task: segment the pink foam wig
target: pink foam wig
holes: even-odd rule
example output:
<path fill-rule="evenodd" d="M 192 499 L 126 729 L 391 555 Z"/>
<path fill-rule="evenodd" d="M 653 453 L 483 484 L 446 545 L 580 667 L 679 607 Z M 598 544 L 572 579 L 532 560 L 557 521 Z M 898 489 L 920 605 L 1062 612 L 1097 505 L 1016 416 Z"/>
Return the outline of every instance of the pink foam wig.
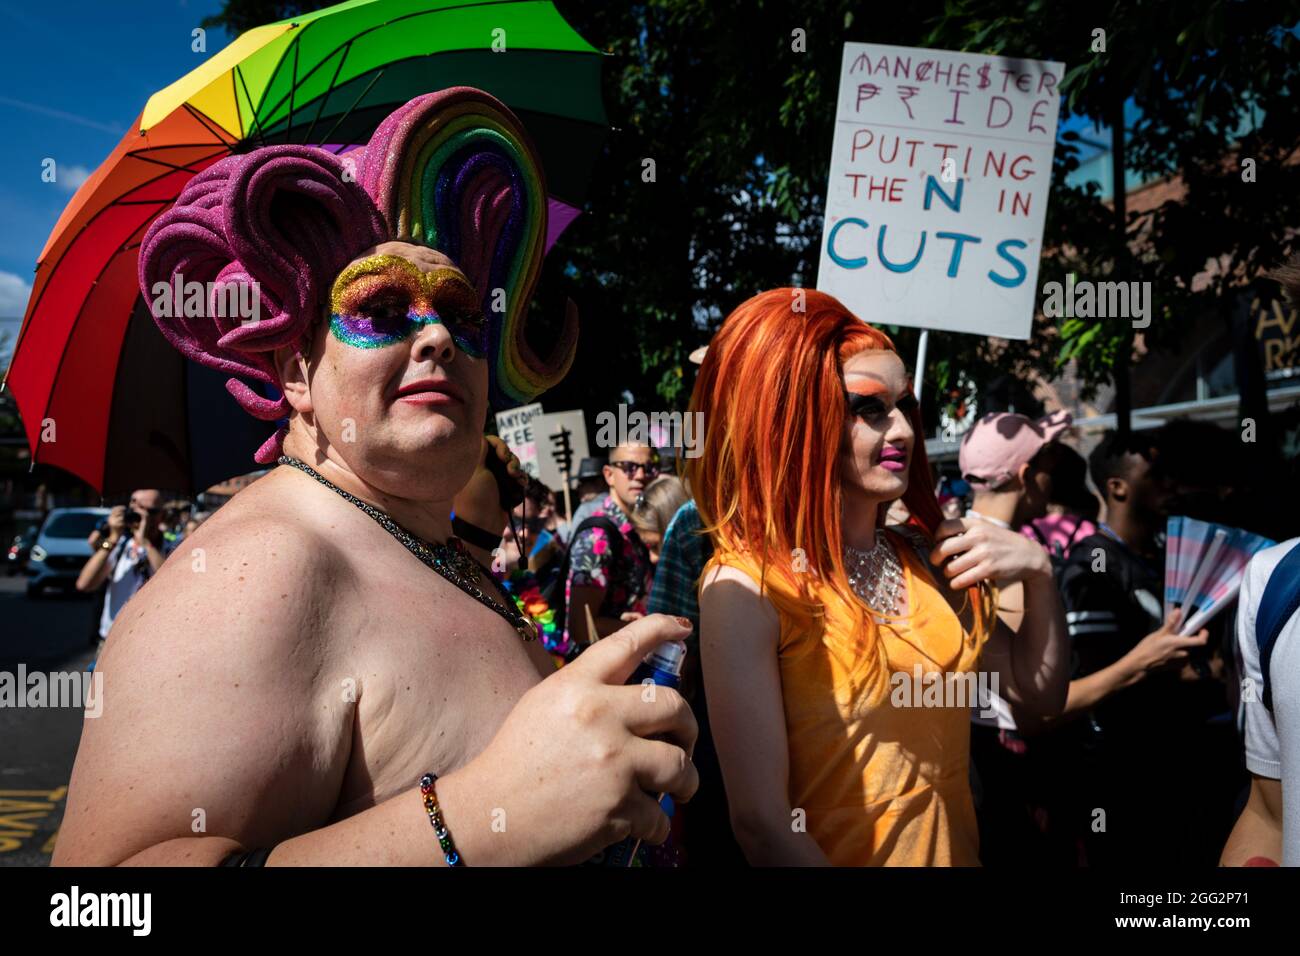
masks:
<path fill-rule="evenodd" d="M 185 316 L 184 309 L 152 310 L 163 336 L 190 360 L 232 374 L 226 386 L 240 406 L 259 419 L 275 422 L 290 413 L 285 398 L 267 398 L 244 379 L 279 388 L 272 352 L 281 347 L 301 347 L 314 325 L 323 319 L 330 289 L 339 271 L 362 251 L 386 240 L 398 239 L 430 245 L 453 258 L 479 290 L 491 332 L 490 370 L 491 400 L 495 408 L 528 400 L 556 383 L 569 369 L 576 346 L 577 316 L 571 313 L 550 355 L 538 357 L 524 339 L 524 316 L 540 271 L 546 232 L 546 190 L 536 153 L 517 118 L 500 102 L 480 90 L 458 87 L 415 98 L 383 120 L 366 148 L 338 156 L 319 147 L 276 145 L 222 159 L 190 180 L 173 205 L 155 220 L 143 239 L 138 261 L 142 294 L 152 303 L 157 283 L 206 283 L 210 298 L 203 316 Z M 217 306 L 225 284 L 249 284 L 257 297 L 258 321 L 245 323 Z M 280 455 L 283 427 L 256 451 L 255 461 L 268 465 Z"/>

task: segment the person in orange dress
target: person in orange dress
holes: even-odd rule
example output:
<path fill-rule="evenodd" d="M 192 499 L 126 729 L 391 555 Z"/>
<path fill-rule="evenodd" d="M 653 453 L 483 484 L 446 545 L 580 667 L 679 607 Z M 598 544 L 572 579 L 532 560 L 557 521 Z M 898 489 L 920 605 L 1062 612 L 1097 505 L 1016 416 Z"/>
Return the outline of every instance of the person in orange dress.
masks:
<path fill-rule="evenodd" d="M 919 408 L 903 364 L 889 338 L 857 318 L 832 296 L 811 290 L 777 288 L 746 301 L 729 316 L 708 348 L 690 407 L 704 414 L 705 446 L 686 471 L 715 553 L 701 579 L 701 656 L 710 720 L 737 839 L 751 865 L 978 865 L 978 835 L 968 775 L 970 710 L 992 691 L 1035 713 L 1058 714 L 1065 704 L 1068 675 L 1064 618 L 1046 553 L 1022 535 L 977 520 L 942 519 L 925 450 Z M 1023 581 L 1027 622 L 1015 639 L 995 615 L 994 580 Z M 889 505 L 901 499 L 908 524 L 885 527 Z"/>

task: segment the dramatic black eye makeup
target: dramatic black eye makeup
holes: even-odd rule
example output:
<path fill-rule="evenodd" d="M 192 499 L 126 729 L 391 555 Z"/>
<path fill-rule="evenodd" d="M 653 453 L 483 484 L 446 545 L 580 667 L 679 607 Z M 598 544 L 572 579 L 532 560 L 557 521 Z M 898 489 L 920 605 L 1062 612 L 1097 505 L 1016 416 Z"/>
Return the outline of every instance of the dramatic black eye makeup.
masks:
<path fill-rule="evenodd" d="M 852 416 L 866 421 L 878 419 L 886 414 L 888 410 L 884 400 L 879 396 L 884 393 L 866 394 L 846 390 L 846 399 L 849 411 Z M 917 401 L 913 393 L 909 392 L 899 398 L 894 406 L 908 416 L 917 406 Z"/>
<path fill-rule="evenodd" d="M 366 297 L 355 307 L 355 315 L 369 319 L 374 330 L 379 333 L 400 334 L 410 325 L 409 315 L 411 308 L 410 296 L 401 288 L 377 291 Z"/>

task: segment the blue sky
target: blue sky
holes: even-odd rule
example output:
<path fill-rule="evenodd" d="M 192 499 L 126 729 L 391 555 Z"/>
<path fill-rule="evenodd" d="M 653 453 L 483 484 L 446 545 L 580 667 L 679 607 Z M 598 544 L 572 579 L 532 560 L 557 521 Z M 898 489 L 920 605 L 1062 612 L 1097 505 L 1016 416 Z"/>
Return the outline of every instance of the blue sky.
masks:
<path fill-rule="evenodd" d="M 0 330 L 15 335 L 25 306 L 36 258 L 58 217 L 79 183 L 104 160 L 139 114 L 149 96 L 192 69 L 231 41 L 222 31 L 207 31 L 205 53 L 193 52 L 191 32 L 204 17 L 220 9 L 220 0 L 63 0 L 57 3 L 34 3 L 29 0 L 0 0 L 0 35 L 3 39 L 3 64 L 0 68 L 0 128 L 6 132 L 6 148 L 0 151 Z M 44 159 L 56 160 L 57 182 L 42 182 Z"/>

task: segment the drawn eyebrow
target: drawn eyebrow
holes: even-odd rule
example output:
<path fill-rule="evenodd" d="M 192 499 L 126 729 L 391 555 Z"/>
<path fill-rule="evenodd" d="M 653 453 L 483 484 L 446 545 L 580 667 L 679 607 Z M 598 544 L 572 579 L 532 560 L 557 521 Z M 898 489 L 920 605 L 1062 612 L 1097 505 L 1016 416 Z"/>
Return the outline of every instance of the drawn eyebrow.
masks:
<path fill-rule="evenodd" d="M 403 273 L 417 279 L 421 278 L 422 272 L 413 262 L 397 255 L 386 253 L 371 256 L 345 267 L 335 280 L 334 287 L 337 290 L 357 279 L 369 275 L 397 272 Z"/>
<path fill-rule="evenodd" d="M 478 292 L 466 276 L 457 269 L 442 266 L 422 275 L 422 281 L 431 295 L 436 294 L 449 287 L 454 292 L 468 296 L 474 304 L 478 304 Z"/>
<path fill-rule="evenodd" d="M 359 309 L 368 309 L 401 301 L 409 301 L 419 295 L 418 281 L 409 276 L 380 273 L 370 273 L 357 278 L 342 288 L 337 288 L 331 297 L 331 311 L 338 314 L 354 312 Z"/>
<path fill-rule="evenodd" d="M 351 311 L 373 297 L 404 292 L 413 300 L 440 300 L 448 307 L 475 311 L 479 305 L 478 292 L 466 276 L 456 268 L 441 265 L 426 273 L 410 260 L 391 254 L 370 256 L 347 267 L 336 278 L 331 294 L 331 311 L 338 313 Z"/>

